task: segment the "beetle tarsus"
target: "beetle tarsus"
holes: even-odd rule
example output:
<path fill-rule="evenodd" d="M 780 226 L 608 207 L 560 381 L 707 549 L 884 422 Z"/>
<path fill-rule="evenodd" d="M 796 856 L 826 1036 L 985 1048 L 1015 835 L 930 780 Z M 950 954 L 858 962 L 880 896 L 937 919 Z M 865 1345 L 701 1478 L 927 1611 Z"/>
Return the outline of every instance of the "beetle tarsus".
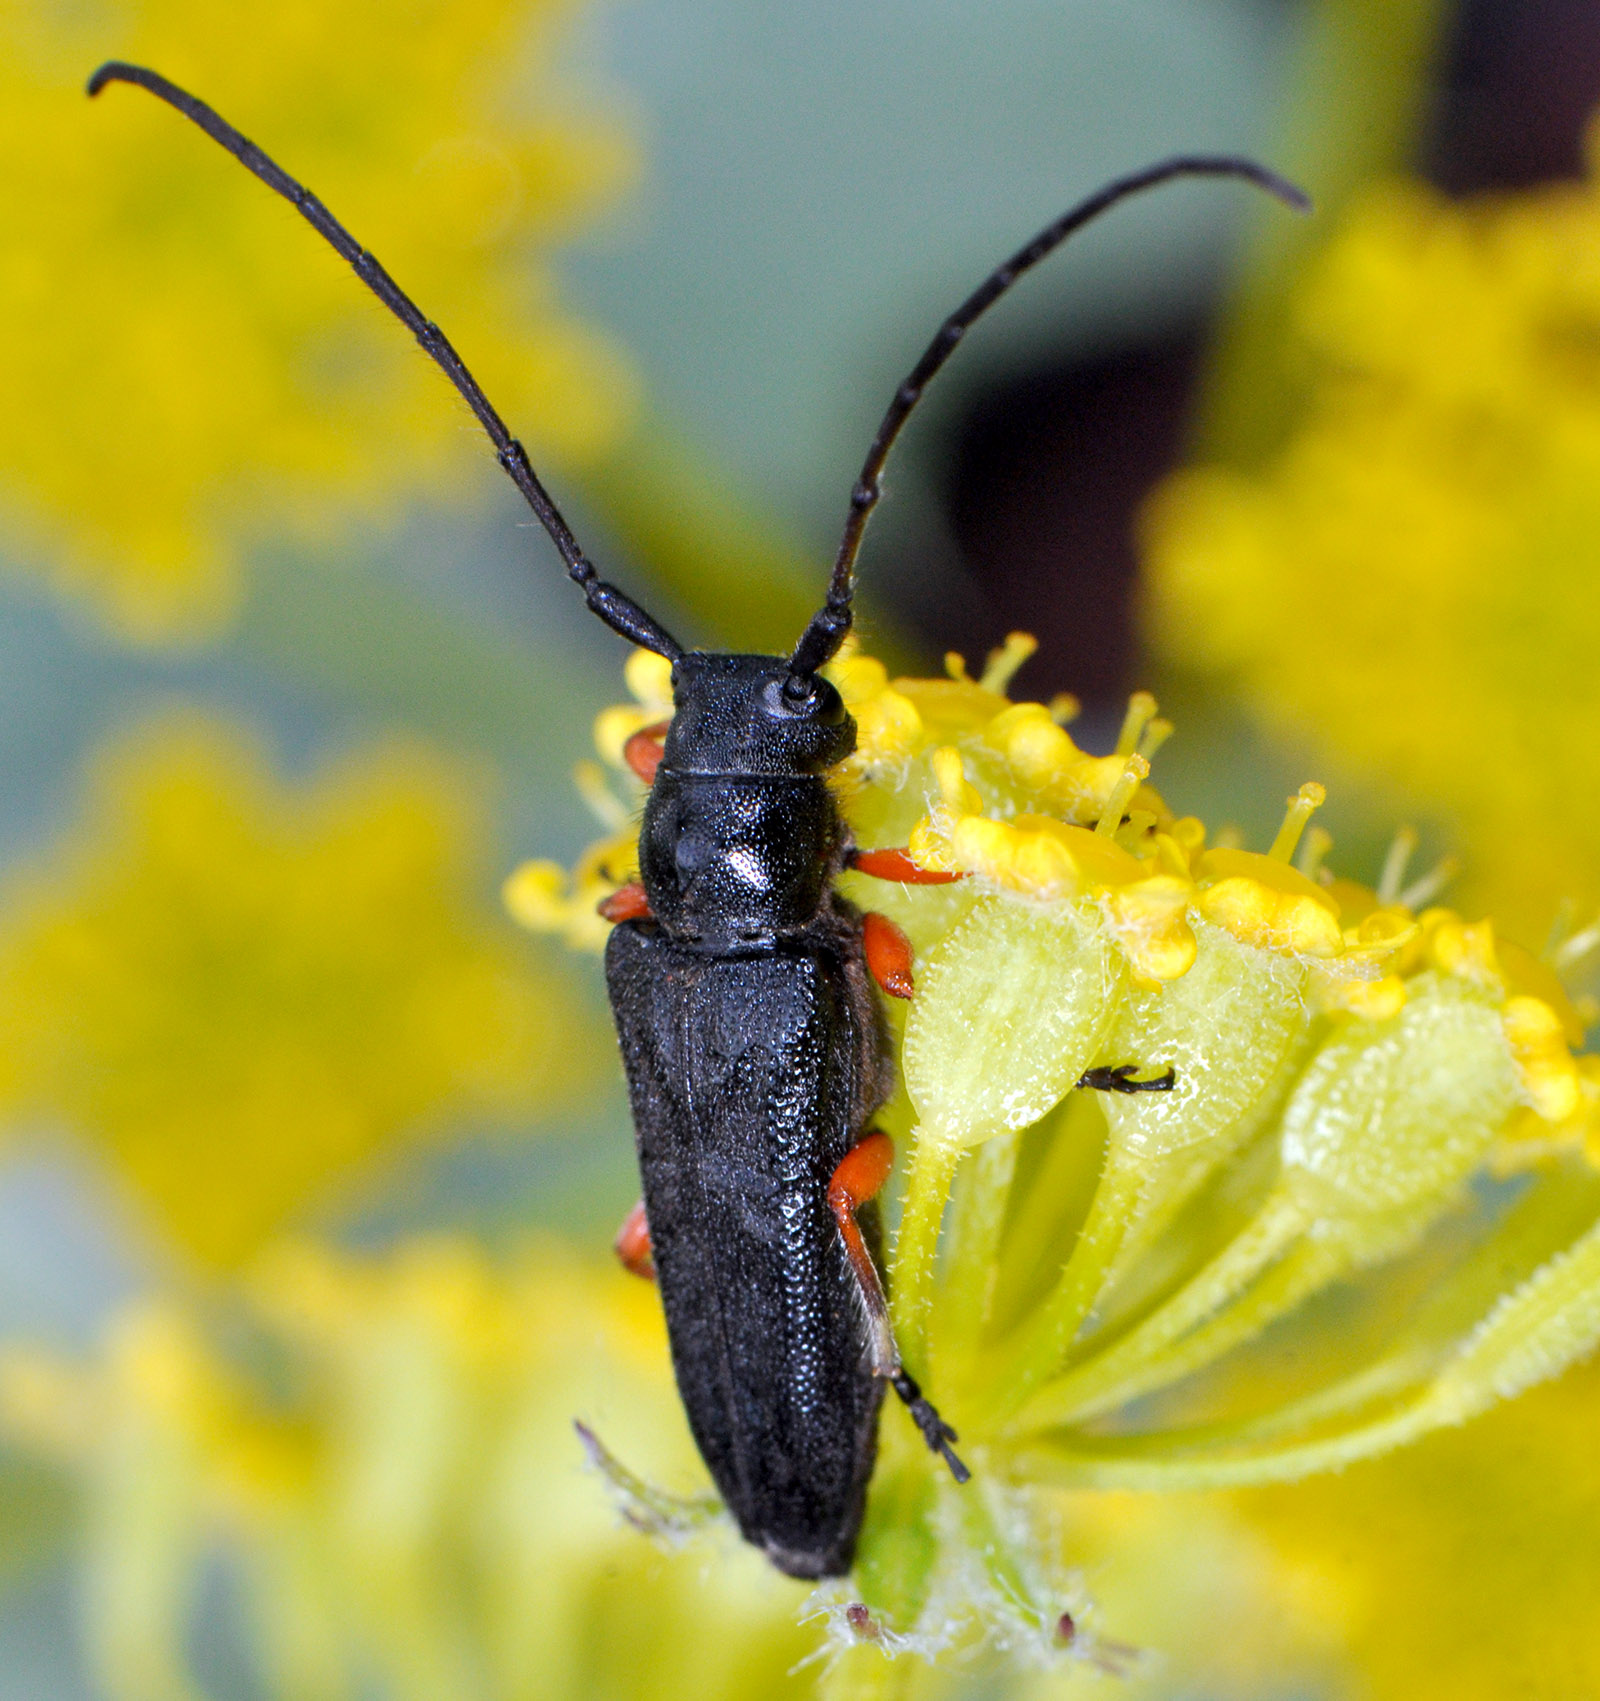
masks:
<path fill-rule="evenodd" d="M 949 1444 L 960 1438 L 956 1430 L 945 1422 L 911 1375 L 901 1367 L 889 1379 L 896 1393 L 905 1404 L 911 1417 L 931 1450 L 942 1456 L 958 1485 L 970 1480 L 971 1472 Z"/>
<path fill-rule="evenodd" d="M 1163 1092 L 1171 1090 L 1176 1084 L 1176 1070 L 1170 1066 L 1161 1074 L 1148 1079 L 1138 1080 L 1133 1078 L 1141 1066 L 1136 1064 L 1125 1064 L 1120 1066 L 1095 1068 L 1085 1071 L 1076 1084 L 1078 1088 L 1124 1093 L 1151 1092 Z"/>

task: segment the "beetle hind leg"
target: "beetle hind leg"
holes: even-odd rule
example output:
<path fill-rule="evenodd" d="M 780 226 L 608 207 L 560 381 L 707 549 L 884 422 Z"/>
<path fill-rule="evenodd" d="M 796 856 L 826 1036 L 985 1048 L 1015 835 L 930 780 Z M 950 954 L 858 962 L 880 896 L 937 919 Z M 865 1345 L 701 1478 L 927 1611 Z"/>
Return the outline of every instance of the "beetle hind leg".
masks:
<path fill-rule="evenodd" d="M 971 1473 L 950 1445 L 958 1438 L 902 1364 L 892 1330 L 886 1292 L 854 1213 L 880 1190 L 892 1167 L 893 1147 L 888 1136 L 877 1130 L 864 1137 L 837 1166 L 826 1193 L 867 1318 L 873 1374 L 888 1381 L 902 1401 L 931 1450 L 941 1454 L 958 1484 L 968 1481 Z"/>

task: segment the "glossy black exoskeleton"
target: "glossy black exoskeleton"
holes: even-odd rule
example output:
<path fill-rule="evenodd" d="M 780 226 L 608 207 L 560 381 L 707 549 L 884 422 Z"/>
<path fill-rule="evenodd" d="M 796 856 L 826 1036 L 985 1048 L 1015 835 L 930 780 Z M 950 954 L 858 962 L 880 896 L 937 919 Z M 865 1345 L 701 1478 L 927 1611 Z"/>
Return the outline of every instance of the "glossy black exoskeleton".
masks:
<path fill-rule="evenodd" d="M 629 1080 L 650 1234 L 680 1389 L 696 1440 L 741 1530 L 788 1573 L 815 1578 L 847 1570 L 870 1473 L 883 1383 L 866 1364 L 860 1299 L 827 1198 L 828 1184 L 889 1089 L 880 1016 L 863 959 L 859 916 L 831 891 L 848 840 L 822 775 L 854 748 L 854 726 L 826 680 L 797 708 L 785 698 L 786 664 L 766 656 L 686 655 L 674 667 L 675 714 L 644 813 L 639 864 L 653 919 L 620 922 L 607 942 L 607 981 Z"/>
<path fill-rule="evenodd" d="M 599 578 L 517 443 L 447 340 L 321 203 L 205 104 L 143 67 L 110 62 L 89 81 L 92 95 L 114 80 L 139 85 L 180 111 L 301 212 L 413 334 L 465 399 L 596 614 L 621 635 L 672 660 L 675 711 L 654 769 L 640 840 L 641 882 L 609 939 L 605 970 L 632 1099 L 651 1255 L 660 1284 L 678 1384 L 699 1449 L 741 1531 L 787 1573 L 811 1579 L 848 1571 L 861 1522 L 884 1386 L 896 1388 L 929 1445 L 965 1480 L 949 1429 L 899 1362 L 876 1262 L 877 1229 L 870 1198 L 887 1169 L 887 1142 L 867 1129 L 892 1080 L 872 975 L 901 997 L 910 990 L 877 964 L 863 918 L 832 889 L 852 847 L 824 776 L 854 749 L 855 729 L 835 689 L 820 673 L 851 627 L 855 559 L 889 451 L 924 389 L 973 322 L 1017 280 L 1082 225 L 1128 195 L 1179 176 L 1239 177 L 1301 207 L 1301 193 L 1254 162 L 1226 156 L 1177 157 L 1112 183 L 1060 217 L 990 276 L 943 326 L 894 397 L 859 474 L 824 604 L 787 657 L 687 652 L 635 602 Z M 1172 1075 L 1134 1082 L 1125 1066 L 1093 1071 L 1079 1084 L 1120 1091 L 1161 1089 Z"/>

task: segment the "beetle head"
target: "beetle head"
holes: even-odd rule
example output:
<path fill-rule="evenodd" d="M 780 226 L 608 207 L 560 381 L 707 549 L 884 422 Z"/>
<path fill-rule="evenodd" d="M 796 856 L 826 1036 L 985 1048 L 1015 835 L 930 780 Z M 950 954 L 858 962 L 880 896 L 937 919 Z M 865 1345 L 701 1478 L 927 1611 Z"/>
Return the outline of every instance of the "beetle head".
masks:
<path fill-rule="evenodd" d="M 810 675 L 796 688 L 790 661 L 774 656 L 689 652 L 674 661 L 672 677 L 676 712 L 666 739 L 663 763 L 681 773 L 768 775 L 818 775 L 849 755 L 855 747 L 855 726 L 834 686 L 819 675 Z"/>

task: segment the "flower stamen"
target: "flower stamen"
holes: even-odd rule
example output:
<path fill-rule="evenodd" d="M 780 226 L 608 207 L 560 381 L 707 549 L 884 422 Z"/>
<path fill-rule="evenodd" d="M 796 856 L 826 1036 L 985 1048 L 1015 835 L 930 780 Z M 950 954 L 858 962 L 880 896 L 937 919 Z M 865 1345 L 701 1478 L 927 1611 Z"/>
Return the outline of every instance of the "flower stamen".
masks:
<path fill-rule="evenodd" d="M 1326 790 L 1319 782 L 1306 782 L 1290 801 L 1284 820 L 1267 854 L 1273 860 L 1288 863 L 1293 859 L 1303 831 L 1311 816 L 1326 800 Z"/>
<path fill-rule="evenodd" d="M 1138 753 L 1128 753 L 1121 775 L 1107 799 L 1094 829 L 1096 834 L 1103 837 L 1112 837 L 1120 826 L 1128 806 L 1150 772 L 1150 762 Z M 1152 711 L 1155 702 L 1150 698 Z"/>

